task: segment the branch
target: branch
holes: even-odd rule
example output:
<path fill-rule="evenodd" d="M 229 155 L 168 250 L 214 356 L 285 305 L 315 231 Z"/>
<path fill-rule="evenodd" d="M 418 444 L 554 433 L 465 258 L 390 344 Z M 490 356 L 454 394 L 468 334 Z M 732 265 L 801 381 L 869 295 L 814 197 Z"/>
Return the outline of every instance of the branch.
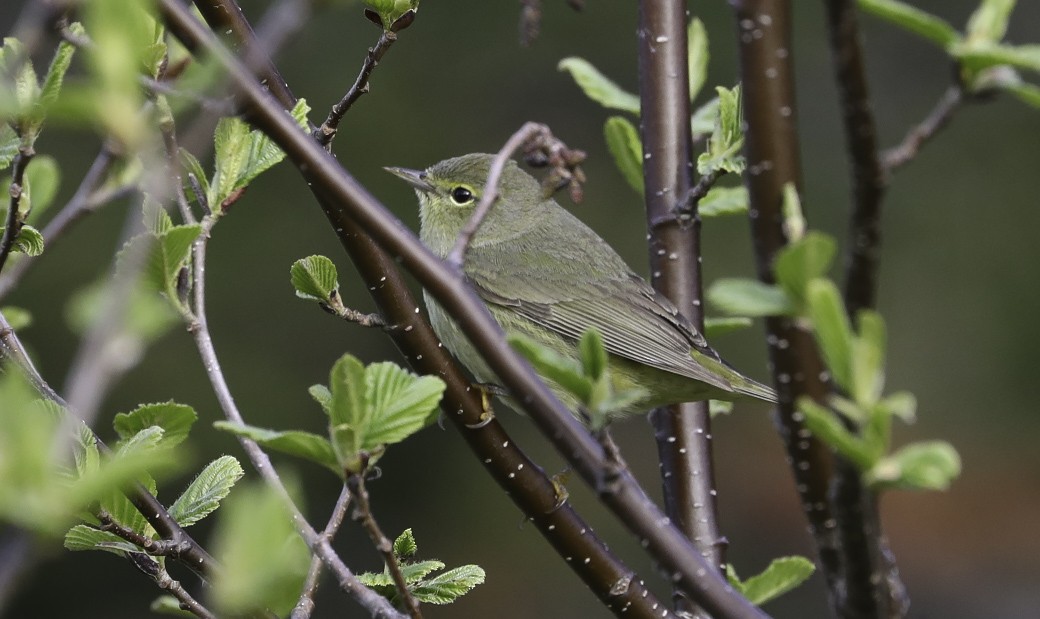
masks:
<path fill-rule="evenodd" d="M 355 511 L 352 519 L 360 522 L 376 548 L 383 556 L 384 563 L 395 585 L 401 600 L 409 615 L 414 619 L 422 619 L 422 614 L 418 602 L 409 589 L 399 563 L 393 551 L 393 543 L 386 536 L 378 524 L 371 509 L 368 492 L 365 486 L 363 475 L 353 474 L 348 477 L 346 482 L 355 500 Z"/>
<path fill-rule="evenodd" d="M 917 155 L 921 147 L 944 127 L 964 102 L 964 89 L 960 86 L 955 85 L 949 87 L 943 94 L 933 109 L 921 123 L 911 129 L 899 145 L 888 150 L 883 155 L 884 167 L 886 174 L 890 174 L 910 161 Z"/>
<path fill-rule="evenodd" d="M 323 146 L 328 147 L 336 136 L 339 124 L 346 113 L 358 99 L 369 91 L 369 82 L 371 74 L 388 49 L 397 39 L 396 33 L 389 30 L 382 30 L 376 45 L 368 50 L 360 72 L 355 81 L 341 100 L 333 106 L 328 116 L 321 126 L 313 132 L 314 138 Z"/>
<path fill-rule="evenodd" d="M 309 619 L 314 609 L 314 598 L 320 583 L 320 576 L 324 565 L 320 557 L 313 556 L 303 587 L 301 595 L 291 614 L 289 619 Z M 343 521 L 350 503 L 351 493 L 345 484 L 341 491 L 328 522 L 321 535 L 325 539 L 331 542 Z"/>
<path fill-rule="evenodd" d="M 154 582 L 162 589 L 168 591 L 178 600 L 181 608 L 203 619 L 216 619 L 216 616 L 197 601 L 184 589 L 180 582 L 171 577 L 164 566 L 147 554 L 130 552 L 125 555 L 126 559 L 136 568 Z M 112 531 L 118 535 L 117 531 Z"/>
<path fill-rule="evenodd" d="M 683 535 L 671 525 L 630 475 L 625 474 L 608 487 L 602 487 L 600 473 L 607 469 L 602 449 L 554 397 L 520 357 L 504 345 L 500 329 L 465 283 L 406 230 L 315 142 L 297 128 L 284 113 L 284 101 L 277 105 L 257 83 L 247 69 L 233 57 L 174 0 L 160 0 L 160 9 L 171 30 L 189 46 L 209 51 L 227 70 L 256 122 L 304 172 L 334 227 L 342 232 L 341 238 L 364 273 L 373 265 L 383 268 L 389 264 L 381 252 L 372 252 L 367 236 L 395 254 L 457 319 L 475 344 L 487 352 L 489 364 L 511 390 L 531 396 L 528 410 L 541 428 L 609 505 L 693 597 L 713 612 L 733 617 L 762 617 L 761 612 L 737 594 L 707 564 Z M 473 394 L 465 394 L 466 387 L 443 351 L 439 352 L 429 328 L 413 329 L 411 336 L 427 339 L 422 349 L 414 345 L 402 346 L 419 372 L 446 372 L 462 391 L 445 396 L 446 404 L 468 402 L 463 412 L 481 410 Z M 617 600 L 619 590 L 626 599 L 641 599 L 640 586 L 634 588 L 630 570 L 619 573 L 621 580 L 602 581 L 602 572 L 591 572 L 587 563 L 580 573 L 595 581 L 597 593 L 605 600 Z M 417 306 L 413 302 L 404 307 L 384 307 L 382 314 L 395 324 L 420 324 L 418 317 L 399 323 L 396 316 L 414 314 Z M 496 424 L 486 424 L 472 431 L 502 431 Z M 478 442 L 499 454 L 503 446 L 485 443 L 486 438 Z M 614 570 L 621 566 L 607 553 L 607 568 Z M 410 297 L 390 296 L 388 306 Z M 518 476 L 516 469 L 505 472 L 509 481 Z M 430 360 L 441 361 L 444 365 L 430 367 Z M 389 278 L 393 270 L 377 273 Z M 502 461 L 500 454 L 488 463 Z M 401 335 L 398 343 L 411 340 Z M 391 289 L 385 281 L 380 289 Z M 448 417 L 456 418 L 454 409 Z M 528 512 L 538 522 L 538 515 Z"/>
<path fill-rule="evenodd" d="M 800 163 L 794 113 L 794 78 L 791 54 L 792 49 L 790 3 L 785 0 L 733 0 L 738 28 L 739 54 L 746 126 L 745 150 L 748 166 L 745 179 L 750 199 L 749 214 L 759 280 L 774 283 L 772 264 L 777 253 L 787 242 L 783 230 L 783 188 L 786 183 L 800 183 Z M 810 433 L 803 423 L 803 415 L 795 409 L 796 399 L 804 394 L 823 402 L 829 393 L 825 370 L 811 336 L 788 317 L 772 317 L 766 319 L 767 339 L 774 384 L 778 394 L 777 425 L 788 454 L 798 493 L 807 516 L 833 607 L 837 607 L 843 585 L 841 559 L 834 521 L 829 505 L 828 486 L 833 468 L 831 451 Z"/>
<path fill-rule="evenodd" d="M 24 219 L 19 215 L 19 208 L 23 191 L 24 175 L 29 164 L 35 155 L 35 150 L 30 146 L 22 145 L 19 149 L 12 165 L 12 177 L 9 194 L 9 204 L 3 234 L 0 238 L 0 273 L 14 247 L 15 241 L 24 223 Z"/>
<path fill-rule="evenodd" d="M 699 331 L 703 332 L 700 225 L 695 203 L 688 198 L 694 189 L 692 179 L 693 162 L 689 96 L 686 6 L 682 0 L 640 0 L 638 45 L 641 111 L 640 124 L 644 151 L 645 205 L 648 224 L 651 280 L 655 288 L 671 300 Z M 652 417 L 660 462 L 666 512 L 717 572 L 723 562 L 724 537 L 719 532 L 708 401 L 673 405 L 656 411 Z M 679 589 L 675 591 L 677 610 L 703 615 Z M 679 219 L 679 211 L 688 204 L 692 207 L 687 219 Z"/>

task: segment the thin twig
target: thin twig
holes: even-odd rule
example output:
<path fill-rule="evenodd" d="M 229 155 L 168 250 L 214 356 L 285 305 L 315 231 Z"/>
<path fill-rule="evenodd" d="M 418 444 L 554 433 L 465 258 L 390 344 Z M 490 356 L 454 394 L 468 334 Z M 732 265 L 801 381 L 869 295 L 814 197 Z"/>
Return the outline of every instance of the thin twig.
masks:
<path fill-rule="evenodd" d="M 291 614 L 290 619 L 309 619 L 314 609 L 314 598 L 320 584 L 320 578 L 324 564 L 319 556 L 313 556 L 311 562 L 307 576 L 303 585 L 301 595 Z M 344 484 L 328 521 L 320 536 L 331 542 L 343 521 L 350 503 L 351 495 L 348 487 Z"/>
<path fill-rule="evenodd" d="M 884 152 L 882 158 L 885 173 L 890 174 L 910 161 L 917 155 L 921 147 L 944 127 L 948 123 L 964 101 L 964 91 L 962 87 L 954 85 L 948 88 L 928 115 L 917 125 L 909 131 L 900 144 Z"/>
<path fill-rule="evenodd" d="M 15 241 L 24 223 L 24 219 L 19 212 L 21 200 L 23 193 L 24 175 L 29 164 L 35 155 L 35 150 L 30 146 L 23 145 L 19 149 L 12 164 L 12 180 L 10 185 L 8 210 L 2 237 L 0 237 L 0 273 L 15 245 Z"/>
<path fill-rule="evenodd" d="M 319 128 L 315 129 L 313 133 L 314 138 L 323 146 L 328 147 L 336 136 L 340 122 L 346 113 L 356 101 L 370 90 L 370 78 L 373 71 L 386 52 L 397 39 L 397 33 L 383 29 L 374 47 L 368 49 L 361 69 L 356 79 L 342 99 L 332 107 L 326 119 Z"/>
<path fill-rule="evenodd" d="M 555 397 L 521 357 L 504 345 L 500 328 L 455 269 L 448 268 L 349 175 L 321 146 L 302 133 L 280 105 L 256 83 L 249 69 L 228 53 L 207 29 L 197 22 L 177 0 L 159 0 L 158 8 L 170 29 L 191 45 L 208 52 L 227 69 L 255 123 L 276 142 L 297 166 L 306 170 L 306 178 L 334 212 L 325 211 L 338 228 L 352 228 L 340 220 L 352 220 L 383 247 L 401 258 L 402 263 L 459 323 L 462 330 L 485 355 L 487 363 L 513 393 L 524 393 L 523 404 L 539 427 L 589 484 L 599 491 L 605 464 L 602 448 Z M 712 613 L 732 617 L 763 617 L 762 612 L 733 591 L 650 499 L 631 475 L 625 474 L 610 488 L 601 490 L 601 499 L 607 504 L 694 599 Z M 243 440 L 262 473 L 268 476 L 269 460 L 255 445 Z M 203 354 L 211 376 L 220 373 L 211 350 Z M 305 538 L 314 542 L 316 534 Z"/>
<path fill-rule="evenodd" d="M 338 291 L 334 290 L 330 296 L 328 303 L 319 303 L 320 307 L 324 310 L 349 322 L 355 323 L 365 327 L 387 327 L 387 322 L 381 315 L 374 313 L 365 313 L 355 309 L 348 307 L 343 303 Z"/>
<path fill-rule="evenodd" d="M 695 185 L 689 189 L 674 210 L 674 218 L 678 217 L 680 225 L 689 226 L 696 216 L 698 206 L 700 202 L 708 193 L 722 176 L 726 174 L 726 170 L 717 169 L 700 177 Z M 672 219 L 673 215 L 669 214 L 663 219 L 652 219 L 649 223 L 652 228 L 667 223 Z"/>
<path fill-rule="evenodd" d="M 409 589 L 396 556 L 393 550 L 393 544 L 379 526 L 372 511 L 368 493 L 365 483 L 363 474 L 350 474 L 347 479 L 347 484 L 355 501 L 355 506 L 353 519 L 360 522 L 362 526 L 368 534 L 375 548 L 382 554 L 385 565 L 398 591 L 399 598 L 411 618 L 415 619 L 421 619 L 422 615 L 418 601 Z"/>
<path fill-rule="evenodd" d="M 179 601 L 181 609 L 185 610 L 203 619 L 216 619 L 216 615 L 210 611 L 193 597 L 182 585 L 178 580 L 172 578 L 165 568 L 160 567 L 154 579 L 157 585 L 161 588 L 167 591 Z"/>

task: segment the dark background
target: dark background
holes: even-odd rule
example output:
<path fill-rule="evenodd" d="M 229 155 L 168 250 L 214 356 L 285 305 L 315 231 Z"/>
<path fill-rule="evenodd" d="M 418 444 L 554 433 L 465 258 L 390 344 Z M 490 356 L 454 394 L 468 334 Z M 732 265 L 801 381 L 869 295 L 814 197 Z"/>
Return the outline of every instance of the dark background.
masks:
<path fill-rule="evenodd" d="M 919 423 L 896 428 L 896 443 L 940 437 L 953 443 L 963 456 L 964 472 L 948 493 L 888 493 L 882 500 L 884 523 L 913 601 L 912 617 L 1036 617 L 1040 606 L 1040 458 L 1035 450 L 1040 296 L 1035 282 L 1040 251 L 1040 113 L 1006 96 L 988 104 L 967 106 L 919 158 L 897 174 L 885 202 L 880 304 L 889 329 L 888 389 L 910 389 L 919 397 Z M 381 170 L 384 165 L 423 167 L 446 157 L 474 151 L 495 151 L 526 119 L 547 122 L 569 145 L 589 151 L 586 202 L 572 208 L 642 272 L 646 271 L 642 204 L 613 167 L 601 136 L 607 112 L 585 98 L 555 64 L 565 56 L 582 55 L 629 90 L 637 90 L 634 2 L 590 2 L 580 15 L 557 1 L 546 2 L 542 34 L 529 50 L 517 45 L 517 5 L 473 1 L 427 2 L 375 73 L 371 90 L 347 116 L 335 149 L 342 163 L 411 228 L 418 227 L 413 192 Z M 306 392 L 345 350 L 370 361 L 401 358 L 381 333 L 339 322 L 294 297 L 287 275 L 291 261 L 317 252 L 339 264 L 346 301 L 364 311 L 372 307 L 328 225 L 297 173 L 286 164 L 261 177 L 214 231 L 208 262 L 210 327 L 231 388 L 249 423 L 320 430 L 324 418 Z M 452 607 L 427 609 L 430 617 L 595 617 L 608 615 L 485 473 L 453 430 L 432 428 L 392 450 L 380 463 L 384 477 L 371 485 L 374 508 L 388 533 L 413 527 L 423 557 L 484 566 L 488 581 Z M 783 452 L 765 407 L 744 405 L 714 426 L 722 530 L 730 540 L 729 558 L 743 576 L 758 572 L 774 556 L 812 553 Z M 811 224 L 843 239 L 847 220 L 848 176 L 820 2 L 796 2 L 795 48 L 806 209 Z M 127 211 L 122 203 L 89 218 L 41 258 L 39 266 L 5 302 L 31 309 L 36 323 L 22 334 L 47 379 L 59 388 L 79 343 L 64 320 L 65 303 L 82 286 L 106 275 Z M 7 617 L 139 617 L 159 591 L 124 562 L 104 553 L 66 554 L 52 541 Z M 882 145 L 891 145 L 926 114 L 949 83 L 951 64 L 939 50 L 885 24 L 863 17 L 869 72 Z M 179 328 L 155 345 L 105 401 L 102 436 L 112 415 L 144 402 L 174 399 L 196 406 L 202 418 L 191 442 L 196 469 L 221 452 L 245 458 L 234 439 L 207 429 L 221 416 L 190 338 Z M 379 34 L 355 5 L 319 11 L 285 49 L 278 62 L 296 95 L 308 98 L 317 122 L 353 81 L 365 51 Z M 753 274 L 745 220 L 735 218 L 706 222 L 704 267 L 707 279 Z M 734 28 L 730 7 L 719 1 L 694 3 L 712 38 L 708 87 L 736 82 Z M 59 201 L 69 196 L 99 145 L 89 131 L 50 128 L 37 148 L 60 159 L 65 176 Z M 653 581 L 654 567 L 576 478 L 569 485 L 573 502 L 632 567 Z M 614 428 L 627 458 L 650 491 L 659 494 L 651 430 L 636 418 Z M 766 378 L 762 326 L 714 342 L 727 358 L 753 376 Z M 337 484 L 325 470 L 278 458 L 307 482 L 308 514 L 320 526 L 337 494 Z M 765 609 L 779 618 L 826 616 L 825 589 L 819 576 Z M 521 444 L 550 474 L 564 467 L 527 419 L 505 412 L 500 417 Z M 378 569 L 378 559 L 355 525 L 347 523 L 336 545 L 355 569 Z M 1014 14 L 1010 42 L 1040 43 L 1040 5 L 1024 1 Z M 326 582 L 315 617 L 363 616 L 356 606 Z M 916 2 L 961 28 L 974 6 L 969 0 Z M 22 2 L 0 5 L 0 30 L 8 32 Z M 159 496 L 171 502 L 188 478 L 162 486 Z M 258 20 L 266 3 L 249 2 L 246 15 Z"/>

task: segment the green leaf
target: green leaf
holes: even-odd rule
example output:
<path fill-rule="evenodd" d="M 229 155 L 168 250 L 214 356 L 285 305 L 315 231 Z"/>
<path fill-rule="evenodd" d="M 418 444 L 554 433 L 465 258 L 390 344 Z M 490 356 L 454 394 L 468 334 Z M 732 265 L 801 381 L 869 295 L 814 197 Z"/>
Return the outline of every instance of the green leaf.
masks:
<path fill-rule="evenodd" d="M 393 444 L 403 440 L 436 419 L 436 411 L 446 386 L 442 380 L 433 376 L 417 376 L 391 362 L 369 364 L 365 371 L 366 389 L 365 397 L 371 408 L 371 424 L 362 443 L 362 449 L 368 451 L 380 446 Z"/>
<path fill-rule="evenodd" d="M 734 587 L 752 603 L 759 606 L 774 599 L 795 588 L 810 577 L 815 570 L 814 564 L 808 559 L 798 556 L 789 556 L 774 559 L 764 571 L 743 581 L 738 578 L 731 565 L 727 565 L 727 578 Z"/>
<path fill-rule="evenodd" d="M 128 301 L 125 320 L 127 331 L 141 338 L 145 344 L 153 342 L 166 333 L 176 324 L 180 323 L 180 317 L 169 303 L 149 289 L 139 285 L 134 288 Z M 78 334 L 83 334 L 100 319 L 109 306 L 108 287 L 104 282 L 97 282 L 77 291 L 70 300 L 66 308 L 66 319 L 71 329 Z"/>
<path fill-rule="evenodd" d="M 21 41 L 12 37 L 6 37 L 0 55 L 0 74 L 5 78 L 13 79 L 13 85 L 5 86 L 4 90 L 10 88 L 13 93 L 14 113 L 14 120 L 23 136 L 28 138 L 30 144 L 36 137 L 31 118 L 31 110 L 37 103 L 40 97 L 40 88 L 37 75 Z"/>
<path fill-rule="evenodd" d="M 745 214 L 748 210 L 749 204 L 749 196 L 746 188 L 742 186 L 736 187 L 727 187 L 713 186 L 698 204 L 698 214 L 703 218 Z"/>
<path fill-rule="evenodd" d="M 318 384 L 316 384 L 309 387 L 308 392 L 311 396 L 322 408 L 326 415 L 330 415 L 332 403 L 332 394 L 326 386 Z"/>
<path fill-rule="evenodd" d="M 326 467 L 333 472 L 342 477 L 342 471 L 329 440 L 322 436 L 308 432 L 295 430 L 285 431 L 277 431 L 249 425 L 242 425 L 225 421 L 218 421 L 213 424 L 216 429 L 229 432 L 237 436 L 241 436 L 252 440 L 264 448 L 306 459 Z"/>
<path fill-rule="evenodd" d="M 1040 45 L 1022 45 L 1016 46 L 1008 45 L 983 43 L 983 44 L 955 46 L 952 51 L 953 55 L 969 68 L 977 71 L 987 67 L 1006 65 L 1036 72 L 1040 72 Z"/>
<path fill-rule="evenodd" d="M 358 464 L 355 460 L 362 449 L 361 444 L 364 432 L 368 428 L 370 416 L 369 406 L 365 398 L 365 366 L 355 357 L 346 353 L 335 363 L 330 373 L 329 385 L 332 396 L 330 412 L 330 431 L 333 448 L 340 464 L 349 463 L 352 471 Z"/>
<path fill-rule="evenodd" d="M 220 503 L 228 494 L 233 486 L 245 474 L 237 459 L 225 454 L 207 465 L 170 507 L 169 514 L 181 527 L 187 527 L 199 521 L 217 509 Z"/>
<path fill-rule="evenodd" d="M 164 431 L 162 439 L 166 445 L 171 447 L 180 443 L 186 438 L 192 426 L 197 419 L 197 414 L 191 406 L 176 403 L 172 401 L 163 403 L 145 404 L 128 413 L 120 413 L 116 415 L 113 424 L 116 431 L 123 440 L 128 439 L 140 431 L 153 426 L 161 427 Z"/>
<path fill-rule="evenodd" d="M 295 603 L 307 572 L 310 555 L 306 546 L 293 528 L 291 517 L 281 497 L 266 485 L 242 485 L 226 499 L 214 536 L 214 555 L 223 567 L 213 578 L 212 597 L 218 616 L 239 616 L 267 610 L 278 616 L 286 616 Z"/>
<path fill-rule="evenodd" d="M 162 235 L 152 247 L 146 267 L 146 276 L 148 281 L 169 295 L 174 301 L 173 292 L 176 288 L 177 278 L 180 270 L 185 267 L 190 256 L 191 247 L 201 232 L 201 226 L 196 224 L 175 226 Z"/>
<path fill-rule="evenodd" d="M 403 531 L 395 540 L 393 546 L 393 555 L 399 558 L 407 558 L 414 555 L 417 551 L 417 545 L 411 527 Z"/>
<path fill-rule="evenodd" d="M 586 376 L 598 381 L 608 370 L 608 362 L 607 353 L 600 334 L 594 327 L 590 327 L 582 336 L 579 342 L 579 348 L 583 369 Z"/>
<path fill-rule="evenodd" d="M 24 308 L 12 306 L 4 306 L 0 308 L 0 312 L 6 319 L 11 329 L 18 331 L 29 327 L 32 323 L 32 316 L 30 312 Z"/>
<path fill-rule="evenodd" d="M 900 391 L 889 395 L 879 401 L 876 406 L 880 414 L 898 417 L 906 423 L 913 423 L 916 419 L 916 413 L 917 403 L 916 398 L 912 393 L 905 391 Z"/>
<path fill-rule="evenodd" d="M 691 131 L 693 139 L 697 140 L 704 136 L 712 134 L 715 127 L 715 122 L 718 115 L 720 102 L 718 97 L 714 97 L 696 110 L 694 112 L 691 117 Z"/>
<path fill-rule="evenodd" d="M 41 233 L 35 228 L 29 225 L 23 225 L 16 236 L 12 248 L 14 250 L 34 257 L 42 254 L 44 247 L 44 240 Z M 0 232 L 4 229 L 0 227 Z"/>
<path fill-rule="evenodd" d="M 709 412 L 711 419 L 719 415 L 727 415 L 732 412 L 733 406 L 734 406 L 732 402 L 717 400 L 709 400 Z"/>
<path fill-rule="evenodd" d="M 816 278 L 808 282 L 806 289 L 806 299 L 808 315 L 813 324 L 814 334 L 827 366 L 838 385 L 850 394 L 854 387 L 852 380 L 852 357 L 853 335 L 840 294 L 832 281 L 821 278 Z"/>
<path fill-rule="evenodd" d="M 863 440 L 857 437 L 845 428 L 834 413 L 806 396 L 798 398 L 798 409 L 805 417 L 805 426 L 820 440 L 829 445 L 855 464 L 862 471 L 869 470 L 876 461 L 876 457 Z"/>
<path fill-rule="evenodd" d="M 197 617 L 194 613 L 181 609 L 180 602 L 176 597 L 171 595 L 162 595 L 155 599 L 149 606 L 149 610 L 156 614 L 190 618 Z"/>
<path fill-rule="evenodd" d="M 639 113 L 640 105 L 638 96 L 623 90 L 618 85 L 598 71 L 592 64 L 580 57 L 570 57 L 559 61 L 558 70 L 569 72 L 576 83 L 590 99 L 609 109 L 615 109 L 635 114 Z"/>
<path fill-rule="evenodd" d="M 18 153 L 21 140 L 11 127 L 6 123 L 0 123 L 0 170 L 6 169 L 11 164 Z"/>
<path fill-rule="evenodd" d="M 709 340 L 729 333 L 749 328 L 753 323 L 751 318 L 740 316 L 735 317 L 713 317 L 705 318 L 705 335 Z"/>
<path fill-rule="evenodd" d="M 31 214 L 32 219 L 28 221 L 35 221 L 51 205 L 56 194 L 60 183 L 60 170 L 56 161 L 53 157 L 46 155 L 37 155 L 26 169 L 25 174 L 25 183 L 23 189 L 23 194 L 19 209 L 22 213 Z"/>
<path fill-rule="evenodd" d="M 66 73 L 71 63 L 76 47 L 66 40 L 62 40 L 59 44 L 45 77 L 40 91 L 40 95 L 32 112 L 32 121 L 33 126 L 31 130 L 35 133 L 39 131 L 48 110 L 58 98 Z M 68 25 L 68 30 L 72 35 L 85 36 L 85 31 L 82 25 L 76 21 Z"/>
<path fill-rule="evenodd" d="M 1024 82 L 1005 86 L 1004 89 L 1011 93 L 1021 101 L 1035 108 L 1040 109 L 1040 86 Z"/>
<path fill-rule="evenodd" d="M 734 315 L 750 317 L 761 317 L 779 315 L 788 315 L 794 312 L 794 307 L 786 293 L 779 286 L 766 284 L 756 280 L 741 278 L 724 278 L 715 281 L 709 289 L 707 296 L 711 302 L 723 312 Z"/>
<path fill-rule="evenodd" d="M 221 118 L 216 127 L 214 137 L 215 159 L 215 170 L 208 198 L 211 207 L 215 212 L 220 210 L 224 202 L 234 190 L 246 167 L 251 145 L 249 135 L 249 127 L 245 122 L 235 117 Z"/>
<path fill-rule="evenodd" d="M 250 139 L 249 152 L 244 170 L 235 185 L 235 190 L 244 187 L 250 183 L 258 176 L 284 159 L 286 154 L 262 131 L 252 130 L 249 135 Z M 299 126 L 306 129 L 307 125 L 307 114 L 310 108 L 305 99 L 299 99 L 289 113 Z"/>
<path fill-rule="evenodd" d="M 183 178 L 183 190 L 188 199 L 192 202 L 197 202 L 196 194 L 190 182 L 188 174 L 191 174 L 197 180 L 203 196 L 209 196 L 211 191 L 209 180 L 198 159 L 191 153 L 182 147 L 179 152 L 182 167 L 184 171 Z M 212 208 L 213 204 L 206 204 L 207 207 Z"/>
<path fill-rule="evenodd" d="M 860 407 L 867 409 L 876 404 L 881 397 L 883 391 L 885 374 L 884 363 L 886 348 L 886 330 L 883 318 L 876 311 L 864 310 L 858 314 L 858 333 L 853 342 L 851 361 L 852 395 Z"/>
<path fill-rule="evenodd" d="M 892 488 L 938 490 L 946 490 L 952 481 L 960 474 L 961 464 L 959 455 L 951 445 L 943 441 L 929 441 L 910 444 L 893 454 L 880 460 L 867 474 L 867 481 L 873 488 Z"/>
<path fill-rule="evenodd" d="M 691 102 L 695 99 L 705 82 L 709 57 L 708 46 L 708 36 L 703 23 L 700 19 L 694 17 L 689 24 L 687 34 L 689 83 L 689 95 Z"/>
<path fill-rule="evenodd" d="M 965 31 L 965 37 L 968 44 L 979 42 L 993 43 L 1002 40 L 1006 33 L 1010 14 L 1016 4 L 1016 0 L 982 0 L 977 8 L 969 18 Z"/>
<path fill-rule="evenodd" d="M 157 237 L 161 236 L 169 232 L 175 226 L 169 214 L 163 206 L 150 195 L 146 193 L 142 205 L 142 220 L 145 228 Z"/>
<path fill-rule="evenodd" d="M 794 243 L 801 241 L 806 233 L 807 223 L 804 217 L 798 192 L 796 185 L 792 182 L 786 182 L 783 187 L 783 201 L 782 206 L 783 222 L 782 226 L 789 242 Z"/>
<path fill-rule="evenodd" d="M 401 564 L 401 571 L 406 583 L 411 584 L 418 582 L 433 572 L 443 569 L 446 565 L 442 562 L 437 560 L 426 560 L 414 562 L 405 562 Z"/>
<path fill-rule="evenodd" d="M 804 302 L 807 295 L 807 286 L 810 281 L 825 276 L 831 265 L 837 250 L 833 238 L 817 231 L 810 231 L 798 241 L 790 243 L 781 249 L 775 260 L 774 267 L 777 280 L 791 298 L 798 299 Z"/>
<path fill-rule="evenodd" d="M 636 128 L 629 120 L 620 116 L 613 116 L 608 118 L 604 126 L 604 134 L 608 149 L 613 157 L 616 165 L 629 185 L 638 193 L 642 195 L 644 191 L 644 184 L 642 164 L 642 145 Z"/>
<path fill-rule="evenodd" d="M 74 551 L 100 550 L 123 556 L 128 552 L 142 552 L 139 547 L 122 539 L 114 534 L 81 524 L 72 527 L 65 535 L 64 546 L 67 550 Z"/>
<path fill-rule="evenodd" d="M 945 49 L 960 40 L 960 34 L 946 21 L 938 17 L 897 0 L 857 0 L 860 9 L 917 34 Z"/>
<path fill-rule="evenodd" d="M 337 269 L 332 261 L 323 255 L 313 255 L 294 262 L 290 270 L 291 282 L 300 298 L 322 302 L 328 302 L 332 294 L 338 291 L 339 286 Z"/>
<path fill-rule="evenodd" d="M 445 572 L 431 579 L 417 585 L 411 593 L 421 602 L 435 604 L 447 604 L 452 602 L 485 581 L 485 571 L 477 565 L 465 565 Z"/>
<path fill-rule="evenodd" d="M 588 402 L 592 394 L 592 382 L 582 373 L 581 368 L 574 360 L 565 357 L 551 350 L 532 339 L 520 334 L 515 333 L 507 335 L 507 340 L 511 346 L 527 359 L 538 373 L 546 378 L 558 384 L 565 390 L 574 395 L 582 402 Z"/>
<path fill-rule="evenodd" d="M 742 173 L 747 164 L 742 154 L 743 134 L 741 123 L 741 90 L 739 85 L 731 89 L 717 87 L 719 102 L 718 113 L 712 134 L 707 142 L 706 151 L 697 158 L 697 169 L 699 174 L 708 175 L 719 171 L 737 173 Z"/>

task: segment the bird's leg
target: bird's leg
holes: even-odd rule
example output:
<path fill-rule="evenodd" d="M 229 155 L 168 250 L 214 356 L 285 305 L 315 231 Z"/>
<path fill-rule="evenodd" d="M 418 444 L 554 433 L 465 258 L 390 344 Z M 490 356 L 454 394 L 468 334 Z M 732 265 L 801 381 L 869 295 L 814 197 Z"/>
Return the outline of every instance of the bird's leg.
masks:
<path fill-rule="evenodd" d="M 610 492 L 621 476 L 622 472 L 627 468 L 627 466 L 621 456 L 620 451 L 613 439 L 607 426 L 595 432 L 595 436 L 604 450 L 606 460 L 601 480 L 597 489 L 601 493 L 606 492 Z"/>
<path fill-rule="evenodd" d="M 501 386 L 493 383 L 473 383 L 473 387 L 479 391 L 481 396 L 481 404 L 482 412 L 480 416 L 480 421 L 476 424 L 467 424 L 468 429 L 476 429 L 485 426 L 495 417 L 494 412 L 491 406 L 491 397 L 502 396 L 507 395 L 507 391 Z"/>

